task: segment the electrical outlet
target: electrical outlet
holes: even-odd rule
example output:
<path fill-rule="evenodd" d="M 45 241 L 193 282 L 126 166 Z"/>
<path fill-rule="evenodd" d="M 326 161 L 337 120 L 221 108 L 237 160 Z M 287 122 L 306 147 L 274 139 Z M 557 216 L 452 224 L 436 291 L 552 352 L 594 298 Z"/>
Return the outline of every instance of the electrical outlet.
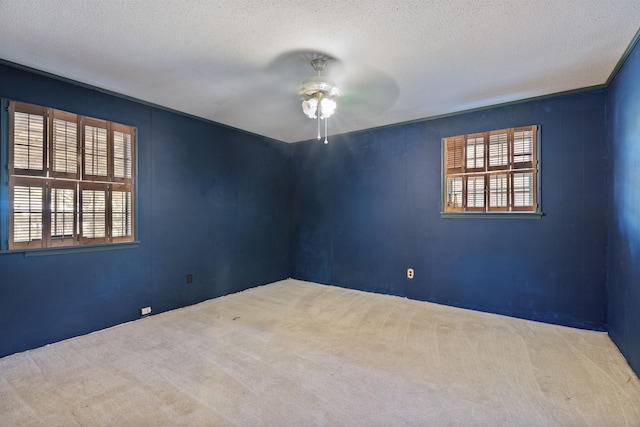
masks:
<path fill-rule="evenodd" d="M 186 281 L 187 284 L 189 284 L 193 282 L 193 278 L 192 274 L 187 274 Z"/>
<path fill-rule="evenodd" d="M 414 270 L 411 268 L 410 267 L 407 271 L 407 278 L 412 279 L 414 278 Z"/>
<path fill-rule="evenodd" d="M 147 315 L 151 313 L 151 307 L 145 307 L 141 309 L 141 315 Z"/>

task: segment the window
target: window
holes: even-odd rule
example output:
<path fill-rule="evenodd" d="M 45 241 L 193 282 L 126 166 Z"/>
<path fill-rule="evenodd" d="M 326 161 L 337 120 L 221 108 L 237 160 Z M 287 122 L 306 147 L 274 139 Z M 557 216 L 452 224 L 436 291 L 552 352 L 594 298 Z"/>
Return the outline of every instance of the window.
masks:
<path fill-rule="evenodd" d="M 103 244 L 134 241 L 134 131 L 132 127 L 40 106 L 11 101 L 9 105 L 9 250 L 15 250 L 67 246 Z"/>
<path fill-rule="evenodd" d="M 527 126 L 443 138 L 443 213 L 470 212 L 526 212 L 539 214 L 537 175 L 538 171 L 537 153 L 538 149 L 538 126 Z"/>

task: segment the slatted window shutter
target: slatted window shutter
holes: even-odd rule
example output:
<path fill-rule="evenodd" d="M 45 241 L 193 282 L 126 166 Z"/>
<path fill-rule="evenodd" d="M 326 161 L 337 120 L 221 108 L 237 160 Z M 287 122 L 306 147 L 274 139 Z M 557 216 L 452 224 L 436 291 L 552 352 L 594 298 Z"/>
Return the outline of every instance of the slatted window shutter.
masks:
<path fill-rule="evenodd" d="M 537 161 L 536 145 L 537 137 L 537 126 L 527 126 L 514 129 L 513 154 L 513 171 L 511 184 L 513 189 L 513 205 L 512 209 L 515 211 L 528 211 L 537 209 L 536 190 L 537 181 L 535 177 Z"/>
<path fill-rule="evenodd" d="M 477 134 L 475 135 L 469 135 L 466 139 L 466 171 L 482 171 L 485 167 L 485 142 L 484 135 Z"/>
<path fill-rule="evenodd" d="M 489 178 L 489 211 L 507 211 L 509 206 L 508 199 L 509 199 L 508 184 L 508 174 L 492 174 Z"/>
<path fill-rule="evenodd" d="M 122 182 L 131 182 L 133 175 L 133 139 L 134 137 L 132 128 L 125 126 L 113 124 L 112 126 L 113 138 L 113 171 L 112 175 L 113 181 Z"/>
<path fill-rule="evenodd" d="M 112 181 L 124 183 L 111 185 L 110 209 L 111 221 L 111 241 L 114 242 L 131 240 L 134 234 L 133 226 L 134 224 L 133 193 L 132 189 L 133 177 L 134 153 L 133 146 L 134 132 L 132 128 L 124 125 L 112 124 L 111 128 L 113 137 L 113 164 Z"/>
<path fill-rule="evenodd" d="M 456 174 L 460 174 L 464 172 L 465 166 L 465 136 L 446 138 L 443 143 L 444 153 L 444 168 L 446 172 L 445 181 L 445 187 L 446 199 L 444 205 L 445 211 L 463 211 L 465 203 L 464 196 L 464 181 L 462 176 L 456 176 Z"/>
<path fill-rule="evenodd" d="M 83 160 L 84 171 L 83 176 L 84 179 L 106 181 L 108 177 L 109 165 L 108 159 L 109 147 L 107 123 L 103 121 L 92 119 L 84 119 L 82 124 L 83 132 L 83 139 L 82 137 L 84 151 Z"/>
<path fill-rule="evenodd" d="M 78 116 L 74 114 L 54 110 L 51 114 L 52 115 L 51 146 L 50 150 L 51 154 L 51 175 L 55 177 L 74 179 L 78 178 L 78 147 L 79 143 Z"/>
<path fill-rule="evenodd" d="M 535 185 L 532 172 L 526 172 L 524 173 L 513 173 L 512 177 L 513 181 L 512 185 L 513 187 L 513 209 L 517 211 L 530 210 L 535 206 L 535 198 L 534 193 Z"/>
<path fill-rule="evenodd" d="M 10 121 L 10 151 L 9 174 L 16 175 L 47 176 L 46 163 L 47 120 L 47 109 L 43 107 L 33 106 L 29 104 L 19 103 L 10 103 L 10 116 L 13 118 Z"/>
<path fill-rule="evenodd" d="M 45 192 L 44 185 L 44 181 L 39 179 L 19 178 L 12 178 L 10 185 L 10 201 L 11 205 L 9 249 L 27 249 L 43 247 L 43 225 L 44 203 Z"/>
<path fill-rule="evenodd" d="M 525 126 L 443 138 L 443 199 L 444 212 L 538 212 L 537 189 L 537 160 L 538 130 L 537 126 Z M 461 158 L 465 164 L 460 165 Z"/>
<path fill-rule="evenodd" d="M 489 170 L 507 169 L 509 166 L 509 134 L 507 130 L 502 130 L 498 131 L 489 132 Z"/>
<path fill-rule="evenodd" d="M 78 244 L 77 233 L 77 184 L 74 182 L 56 182 L 51 184 L 50 195 L 50 231 L 49 246 L 70 246 Z"/>
<path fill-rule="evenodd" d="M 447 173 L 461 173 L 464 169 L 464 153 L 465 137 L 458 137 L 448 138 L 445 140 L 446 162 L 446 167 Z"/>
<path fill-rule="evenodd" d="M 448 177 L 446 185 L 446 196 L 447 198 L 445 206 L 446 211 L 463 211 L 463 177 Z"/>
<path fill-rule="evenodd" d="M 466 206 L 466 210 L 471 211 L 484 211 L 485 203 L 485 176 L 469 176 L 467 178 L 466 193 L 467 191 Z"/>
<path fill-rule="evenodd" d="M 535 141 L 536 139 L 536 126 L 530 126 L 528 127 L 518 128 L 514 129 L 513 136 L 513 160 L 514 168 L 530 168 L 533 166 Z"/>
<path fill-rule="evenodd" d="M 111 221 L 112 225 L 111 232 L 112 242 L 120 241 L 130 239 L 133 235 L 133 197 L 130 185 L 114 185 L 111 192 Z"/>
<path fill-rule="evenodd" d="M 86 244 L 89 243 L 106 243 L 108 235 L 107 224 L 107 184 L 83 183 L 80 186 L 80 204 L 81 208 L 80 215 L 80 219 L 81 241 Z"/>

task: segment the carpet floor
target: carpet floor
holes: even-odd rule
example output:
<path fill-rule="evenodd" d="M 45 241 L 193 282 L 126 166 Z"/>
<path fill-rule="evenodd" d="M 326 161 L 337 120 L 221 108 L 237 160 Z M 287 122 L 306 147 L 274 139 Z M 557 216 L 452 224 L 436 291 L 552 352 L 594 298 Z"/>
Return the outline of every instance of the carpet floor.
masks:
<path fill-rule="evenodd" d="M 250 426 L 405 426 L 640 426 L 640 382 L 607 334 L 546 324 L 405 299 L 292 280 L 285 280 L 118 326 L 0 359 L 0 426 L 152 426 L 175 425 Z"/>

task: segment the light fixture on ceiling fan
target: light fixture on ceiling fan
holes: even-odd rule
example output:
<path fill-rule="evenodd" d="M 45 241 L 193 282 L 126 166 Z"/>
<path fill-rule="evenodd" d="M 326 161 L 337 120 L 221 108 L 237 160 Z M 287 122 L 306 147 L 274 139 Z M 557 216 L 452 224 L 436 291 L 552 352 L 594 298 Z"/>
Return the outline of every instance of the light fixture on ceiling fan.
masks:
<path fill-rule="evenodd" d="M 342 96 L 340 89 L 336 86 L 334 82 L 321 74 L 324 69 L 327 62 L 327 58 L 316 58 L 311 61 L 312 66 L 318 74 L 305 80 L 299 90 L 299 94 L 302 99 L 302 109 L 305 115 L 312 119 L 317 119 L 317 139 L 321 140 L 321 120 L 324 120 L 324 144 L 328 143 L 327 135 L 328 123 L 328 118 L 333 115 L 337 106 L 337 102 Z"/>

